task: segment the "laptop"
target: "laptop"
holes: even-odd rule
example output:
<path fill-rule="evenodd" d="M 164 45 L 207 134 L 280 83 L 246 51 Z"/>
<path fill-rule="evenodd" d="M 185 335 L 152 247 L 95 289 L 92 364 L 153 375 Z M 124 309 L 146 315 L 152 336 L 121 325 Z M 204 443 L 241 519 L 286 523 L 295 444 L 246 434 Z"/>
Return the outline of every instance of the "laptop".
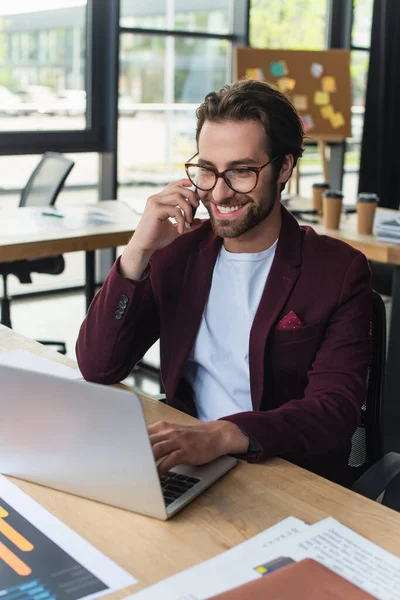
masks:
<path fill-rule="evenodd" d="M 236 458 L 225 456 L 200 467 L 177 466 L 165 476 L 159 476 L 150 441 L 140 399 L 131 391 L 35 372 L 6 365 L 0 365 L 0 473 L 5 474 L 163 520 L 171 517 L 237 464 Z"/>

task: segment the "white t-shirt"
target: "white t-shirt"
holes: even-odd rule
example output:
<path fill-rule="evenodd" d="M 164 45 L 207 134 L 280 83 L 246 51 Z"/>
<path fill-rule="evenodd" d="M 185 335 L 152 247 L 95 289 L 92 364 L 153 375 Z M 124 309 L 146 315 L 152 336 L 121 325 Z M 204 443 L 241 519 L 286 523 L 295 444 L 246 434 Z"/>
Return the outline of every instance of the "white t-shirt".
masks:
<path fill-rule="evenodd" d="M 196 340 L 183 373 L 185 379 L 191 384 L 199 419 L 206 421 L 215 420 L 226 415 L 252 410 L 249 371 L 249 340 L 251 328 L 275 254 L 277 241 L 268 249 L 259 253 L 230 253 L 222 246 L 215 265 L 210 292 Z"/>

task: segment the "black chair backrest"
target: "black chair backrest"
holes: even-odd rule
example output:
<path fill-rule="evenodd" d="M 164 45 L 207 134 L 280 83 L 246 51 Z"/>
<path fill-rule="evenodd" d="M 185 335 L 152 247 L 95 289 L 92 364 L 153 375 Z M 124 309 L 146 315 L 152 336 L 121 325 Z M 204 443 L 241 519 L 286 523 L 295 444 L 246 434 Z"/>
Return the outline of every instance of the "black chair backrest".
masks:
<path fill-rule="evenodd" d="M 31 175 L 25 187 L 22 191 L 19 206 L 53 206 L 58 195 L 66 179 L 74 165 L 74 161 L 58 153 L 51 152 L 47 152 L 42 156 L 41 160 Z"/>
<path fill-rule="evenodd" d="M 357 477 L 383 456 L 382 437 L 382 411 L 383 389 L 386 359 L 386 314 L 385 305 L 380 295 L 373 291 L 373 307 L 370 334 L 372 346 L 372 359 L 368 370 L 366 383 L 367 389 L 367 398 L 362 410 L 361 421 L 352 438 L 352 448 L 349 460 L 349 466 L 353 468 Z"/>

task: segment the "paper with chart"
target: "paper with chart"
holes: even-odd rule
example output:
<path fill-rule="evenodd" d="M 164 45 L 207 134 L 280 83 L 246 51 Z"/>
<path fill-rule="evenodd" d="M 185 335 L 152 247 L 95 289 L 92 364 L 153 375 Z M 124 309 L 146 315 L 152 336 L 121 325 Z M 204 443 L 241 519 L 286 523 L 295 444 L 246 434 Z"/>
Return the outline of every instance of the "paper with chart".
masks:
<path fill-rule="evenodd" d="M 204 600 L 213 595 L 238 586 L 260 576 L 249 564 L 249 557 L 255 557 L 266 556 L 285 540 L 295 537 L 309 527 L 300 520 L 293 517 L 289 517 L 281 522 L 216 557 L 180 573 L 133 595 L 127 598 L 134 600 L 192 600 Z"/>
<path fill-rule="evenodd" d="M 280 567 L 306 558 L 312 558 L 325 566 L 379 600 L 400 600 L 400 559 L 364 538 L 330 517 L 310 526 L 291 517 L 268 530 L 217 557 L 172 577 L 130 597 L 135 600 L 204 600 L 210 597 L 270 573 Z"/>
<path fill-rule="evenodd" d="M 85 598 L 96 598 L 135 584 L 137 580 L 55 517 L 4 477 L 0 476 L 0 600 L 79 600 Z"/>

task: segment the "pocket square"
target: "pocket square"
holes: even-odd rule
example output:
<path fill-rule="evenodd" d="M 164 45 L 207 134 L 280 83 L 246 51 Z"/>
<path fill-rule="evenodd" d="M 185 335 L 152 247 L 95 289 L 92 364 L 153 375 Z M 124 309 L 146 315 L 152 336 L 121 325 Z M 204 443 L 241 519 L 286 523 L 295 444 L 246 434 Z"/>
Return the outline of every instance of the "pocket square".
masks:
<path fill-rule="evenodd" d="M 305 326 L 301 320 L 294 311 L 290 311 L 284 318 L 279 321 L 276 327 L 276 330 L 283 330 L 298 329 Z"/>

